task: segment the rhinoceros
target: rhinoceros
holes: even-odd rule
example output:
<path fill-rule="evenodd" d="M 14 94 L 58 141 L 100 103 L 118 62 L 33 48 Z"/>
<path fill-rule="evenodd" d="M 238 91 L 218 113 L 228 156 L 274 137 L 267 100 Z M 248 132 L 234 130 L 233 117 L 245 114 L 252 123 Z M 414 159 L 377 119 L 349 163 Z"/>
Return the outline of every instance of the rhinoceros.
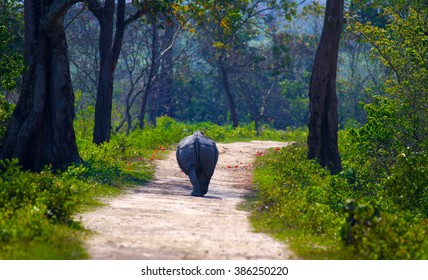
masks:
<path fill-rule="evenodd" d="M 215 169 L 218 159 L 218 150 L 214 141 L 210 138 L 206 137 L 203 133 L 198 131 L 193 134 L 182 139 L 178 145 L 176 152 L 177 161 L 179 166 L 184 173 L 189 176 L 193 189 L 191 195 L 203 197 L 208 191 L 208 186 Z"/>

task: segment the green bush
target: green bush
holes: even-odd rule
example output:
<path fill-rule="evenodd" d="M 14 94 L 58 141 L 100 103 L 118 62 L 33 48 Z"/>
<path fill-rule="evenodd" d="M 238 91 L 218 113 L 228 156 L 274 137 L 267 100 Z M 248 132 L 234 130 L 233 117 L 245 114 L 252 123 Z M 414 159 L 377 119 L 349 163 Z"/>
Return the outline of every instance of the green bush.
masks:
<path fill-rule="evenodd" d="M 121 158 L 119 153 L 119 149 L 114 146 L 112 142 L 109 143 L 105 143 L 100 145 L 96 145 L 91 143 L 87 143 L 84 149 L 80 149 L 80 153 L 83 160 L 83 164 L 81 165 L 85 168 L 80 170 L 81 172 L 79 178 L 90 178 L 98 182 L 103 183 L 114 183 L 119 176 L 124 175 L 119 165 Z"/>
<path fill-rule="evenodd" d="M 346 150 L 342 155 L 345 170 L 337 175 L 332 175 L 313 161 L 306 159 L 306 148 L 304 144 L 297 144 L 278 151 L 274 150 L 264 156 L 257 159 L 254 179 L 257 186 L 257 193 L 252 222 L 257 228 L 271 232 L 292 242 L 292 247 L 301 256 L 305 258 L 350 259 L 428 259 L 428 215 L 427 210 L 428 192 L 427 153 L 416 153 L 400 154 L 385 167 L 365 154 L 365 160 L 361 150 L 361 141 L 353 130 L 351 134 L 344 132 L 340 133 L 341 150 Z"/>
<path fill-rule="evenodd" d="M 77 239 L 66 236 L 64 228 L 75 228 L 79 225 L 73 221 L 73 216 L 79 208 L 79 200 L 87 185 L 75 179 L 68 179 L 52 174 L 48 169 L 38 174 L 22 171 L 16 161 L 2 161 L 0 175 L 0 259 L 17 258 L 43 258 L 48 253 L 38 250 L 47 246 L 52 253 L 49 258 L 60 255 L 66 258 L 84 257 L 84 251 L 77 246 Z M 74 239 L 71 245 L 69 249 L 66 244 L 58 245 L 65 240 L 63 238 Z M 61 236 L 54 235 L 57 231 Z M 65 250 L 59 254 L 58 250 Z M 32 248 L 40 248 L 33 251 Z"/>
<path fill-rule="evenodd" d="M 306 154 L 306 148 L 301 144 L 290 146 L 279 151 L 274 150 L 264 157 L 259 157 L 256 162 L 256 168 L 254 180 L 257 186 L 257 200 L 256 207 L 259 213 L 265 213 L 269 218 L 269 222 L 289 236 L 304 234 L 307 238 L 307 242 L 312 244 L 312 238 L 323 236 L 337 237 L 337 232 L 344 222 L 340 217 L 342 203 L 339 199 L 335 199 L 339 192 L 333 187 L 341 182 L 333 182 L 333 177 L 314 161 L 305 160 Z"/>
<path fill-rule="evenodd" d="M 386 195 L 392 199 L 396 205 L 398 205 L 401 210 L 409 210 L 418 213 L 428 218 L 428 152 L 419 152 L 413 153 L 409 151 L 407 154 L 403 152 L 397 157 L 396 164 L 391 169 L 391 173 L 384 181 L 384 187 Z"/>
<path fill-rule="evenodd" d="M 8 122 L 11 115 L 13 111 L 14 107 L 14 105 L 7 102 L 3 96 L 1 94 L 0 96 L 0 140 L 2 140 L 5 134 Z"/>
<path fill-rule="evenodd" d="M 347 245 L 352 247 L 353 258 L 364 259 L 428 259 L 428 241 L 426 237 L 428 229 L 428 220 L 414 215 L 410 212 L 389 213 L 381 210 L 381 204 L 376 204 L 372 202 L 358 202 L 354 200 L 349 200 L 345 209 L 347 215 L 346 224 L 342 229 L 342 238 Z"/>

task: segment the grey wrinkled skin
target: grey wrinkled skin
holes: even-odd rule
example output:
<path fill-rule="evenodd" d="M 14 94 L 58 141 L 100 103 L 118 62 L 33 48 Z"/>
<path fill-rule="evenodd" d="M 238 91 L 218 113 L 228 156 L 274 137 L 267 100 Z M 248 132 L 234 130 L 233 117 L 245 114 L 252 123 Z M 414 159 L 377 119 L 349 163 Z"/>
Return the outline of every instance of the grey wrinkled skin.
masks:
<path fill-rule="evenodd" d="M 203 197 L 208 191 L 208 186 L 215 169 L 218 159 L 218 150 L 214 141 L 209 138 L 204 136 L 202 132 L 195 132 L 195 133 L 182 139 L 178 145 L 176 153 L 177 162 L 182 171 L 189 177 L 193 187 L 192 196 L 198 196 Z"/>

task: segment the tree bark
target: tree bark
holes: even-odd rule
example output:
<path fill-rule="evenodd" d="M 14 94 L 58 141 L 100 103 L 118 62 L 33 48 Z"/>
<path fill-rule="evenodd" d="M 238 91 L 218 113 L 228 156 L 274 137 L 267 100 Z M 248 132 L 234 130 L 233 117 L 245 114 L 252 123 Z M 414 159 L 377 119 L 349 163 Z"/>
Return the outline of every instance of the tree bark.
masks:
<path fill-rule="evenodd" d="M 158 49 L 158 29 L 156 23 L 156 19 L 153 19 L 152 34 L 152 48 L 151 53 L 152 51 L 151 63 L 146 87 L 144 93 L 143 98 L 140 109 L 139 120 L 139 125 L 140 129 L 144 129 L 145 124 L 144 123 L 145 116 L 149 97 L 152 92 L 156 74 L 158 71 L 159 66 L 158 59 L 159 54 Z"/>
<path fill-rule="evenodd" d="M 153 95 L 151 107 L 153 108 L 150 113 L 150 118 L 152 123 L 156 124 L 156 118 L 166 115 L 171 117 L 172 113 L 171 110 L 172 106 L 173 84 L 173 66 L 174 68 L 173 51 L 171 45 L 174 44 L 174 38 L 176 26 L 175 21 L 172 20 L 168 21 L 167 16 L 161 15 L 163 20 L 165 21 L 165 30 L 163 36 L 160 40 L 161 44 L 161 49 L 165 51 L 162 57 L 158 57 L 159 61 L 159 66 L 160 70 L 159 75 L 158 82 Z"/>
<path fill-rule="evenodd" d="M 162 61 L 161 73 L 159 92 L 160 100 L 159 104 L 158 117 L 163 115 L 172 116 L 172 98 L 173 94 L 174 72 L 173 70 L 174 66 L 174 60 L 173 51 L 171 48 L 165 55 Z M 167 45 L 173 42 L 173 38 L 175 30 L 174 25 L 167 25 L 166 27 L 164 40 L 163 45 L 163 49 L 166 49 Z"/>
<path fill-rule="evenodd" d="M 10 120 L 1 150 L 1 159 L 17 158 L 24 169 L 39 171 L 43 169 L 45 165 L 50 165 L 55 169 L 63 168 L 74 162 L 80 162 L 73 125 L 74 113 L 74 94 L 71 83 L 66 40 L 63 23 L 63 18 L 70 7 L 78 1 L 31 1 L 24 1 L 25 32 L 24 61 L 27 69 L 23 77 L 23 85 L 18 102 Z"/>
<path fill-rule="evenodd" d="M 220 61 L 219 64 L 219 70 L 224 90 L 229 103 L 229 109 L 233 128 L 237 128 L 239 124 L 238 119 L 237 108 L 234 97 L 231 91 L 229 83 L 229 79 L 228 72 L 222 61 Z"/>
<path fill-rule="evenodd" d="M 123 42 L 124 33 L 127 25 L 134 21 L 143 15 L 146 11 L 140 10 L 132 16 L 125 20 L 125 9 L 126 5 L 125 0 L 121 0 L 117 1 L 116 28 L 114 33 L 114 15 L 116 7 L 115 0 L 106 0 L 103 7 L 97 0 L 88 0 L 89 8 L 98 20 L 100 24 L 100 36 L 99 40 L 100 58 L 100 67 L 97 91 L 95 111 L 95 121 L 93 137 L 93 143 L 98 144 L 110 141 L 111 127 L 113 90 L 114 78 L 114 74 Z"/>
<path fill-rule="evenodd" d="M 115 6 L 115 0 L 106 0 L 103 9 L 97 9 L 96 16 L 100 24 L 99 48 L 100 54 L 100 66 L 97 90 L 95 112 L 95 120 L 93 138 L 94 143 L 99 144 L 110 140 L 112 107 L 113 81 L 114 70 L 113 57 L 113 25 Z"/>
<path fill-rule="evenodd" d="M 345 21 L 343 13 L 344 5 L 344 0 L 327 0 L 324 24 L 320 41 L 315 58 L 310 84 L 309 93 L 310 108 L 309 125 L 309 135 L 307 140 L 308 148 L 308 159 L 318 159 L 321 165 L 328 168 L 333 173 L 337 173 L 342 169 L 340 156 L 338 149 L 338 115 L 337 108 L 336 79 L 337 65 L 340 37 L 343 24 Z"/>

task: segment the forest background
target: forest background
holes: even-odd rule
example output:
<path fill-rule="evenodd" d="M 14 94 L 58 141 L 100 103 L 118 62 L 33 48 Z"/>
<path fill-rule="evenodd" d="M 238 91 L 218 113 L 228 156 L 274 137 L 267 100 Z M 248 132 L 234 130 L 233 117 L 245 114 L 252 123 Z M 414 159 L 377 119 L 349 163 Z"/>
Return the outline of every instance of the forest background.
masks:
<path fill-rule="evenodd" d="M 256 181 L 260 188 L 254 212 L 255 226 L 300 243 L 301 255 L 323 258 L 428 258 L 427 228 L 428 204 L 427 154 L 428 8 L 425 1 L 385 0 L 369 1 L 345 1 L 346 24 L 341 37 L 336 89 L 338 98 L 340 149 L 344 170 L 334 176 L 306 157 L 305 141 L 309 111 L 309 82 L 324 20 L 325 1 L 242 1 L 131 1 L 123 1 L 125 29 L 120 39 L 117 11 L 113 16 L 111 41 L 101 41 L 103 24 L 92 0 L 72 5 L 64 20 L 74 97 L 74 126 L 82 163 L 58 174 L 47 169 L 37 173 L 23 172 L 15 161 L 2 161 L 0 242 L 4 258 L 59 258 L 84 257 L 84 251 L 75 251 L 78 241 L 70 237 L 68 230 L 81 230 L 71 215 L 96 196 L 116 191 L 118 185 L 150 179 L 152 162 L 163 149 L 171 147 L 192 130 L 201 129 L 217 141 L 232 141 L 259 137 L 297 141 L 295 146 L 259 159 Z M 1 4 L 0 45 L 1 117 L 0 132 L 2 138 L 22 87 L 24 28 L 23 1 L 2 0 Z M 101 117 L 100 126 L 108 127 L 97 132 L 96 119 L 97 94 L 102 86 L 103 51 L 121 41 L 122 45 L 110 68 L 114 76 L 110 117 Z M 65 234 L 72 244 L 56 255 L 43 256 L 41 252 L 57 251 Z M 35 248 L 23 257 L 20 248 Z M 47 237 L 53 227 L 60 237 Z"/>

